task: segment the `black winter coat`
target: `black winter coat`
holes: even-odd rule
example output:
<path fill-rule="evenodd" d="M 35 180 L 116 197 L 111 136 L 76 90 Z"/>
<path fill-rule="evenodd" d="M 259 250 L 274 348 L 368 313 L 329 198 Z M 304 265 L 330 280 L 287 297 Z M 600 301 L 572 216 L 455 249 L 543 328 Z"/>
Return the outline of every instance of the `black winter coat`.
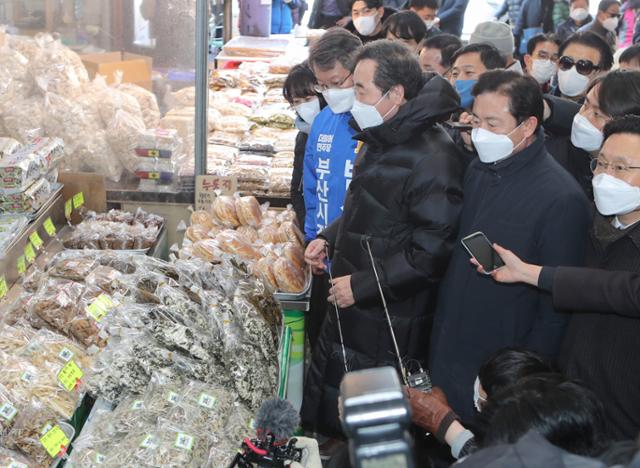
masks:
<path fill-rule="evenodd" d="M 593 201 L 593 194 L 592 181 L 593 175 L 590 168 L 590 163 L 592 156 L 587 152 L 574 146 L 571 142 L 570 137 L 567 136 L 563 137 L 555 137 L 549 138 L 546 142 L 547 151 L 551 154 L 562 167 L 574 177 L 589 199 Z"/>
<path fill-rule="evenodd" d="M 390 121 L 355 136 L 365 144 L 358 155 L 354 175 L 345 200 L 343 215 L 322 233 L 332 247 L 332 273 L 334 278 L 350 275 L 356 305 L 340 311 L 349 368 L 353 370 L 396 364 L 392 341 L 364 240 L 369 239 L 395 331 L 402 358 L 418 360 L 423 366 L 427 359 L 428 341 L 437 288 L 446 268 L 457 234 L 459 218 L 462 205 L 462 181 L 465 163 L 451 139 L 437 122 L 444 120 L 459 106 L 459 98 L 449 83 L 437 76 L 425 74 L 425 85 L 418 96 L 404 104 Z M 344 371 L 333 306 L 329 306 L 319 341 L 314 353 L 307 378 L 301 415 L 304 424 L 326 434 L 341 434 L 337 408 L 339 387 Z"/>
<path fill-rule="evenodd" d="M 475 413 L 473 405 L 473 384 L 480 366 L 491 354 L 505 347 L 522 347 L 555 359 L 569 316 L 555 312 L 550 296 L 526 285 L 496 283 L 489 277 L 479 274 L 470 263 L 468 253 L 457 243 L 445 278 L 441 286 L 431 342 L 430 368 L 434 385 L 442 387 L 453 409 L 464 419 L 471 419 Z M 527 262 L 546 265 L 581 265 L 584 260 L 586 239 L 590 224 L 590 205 L 575 181 L 545 150 L 541 130 L 532 144 L 506 160 L 493 164 L 486 164 L 476 160 L 469 165 L 464 182 L 465 201 L 461 221 L 460 238 L 479 231 L 485 233 L 489 240 L 512 250 Z"/>

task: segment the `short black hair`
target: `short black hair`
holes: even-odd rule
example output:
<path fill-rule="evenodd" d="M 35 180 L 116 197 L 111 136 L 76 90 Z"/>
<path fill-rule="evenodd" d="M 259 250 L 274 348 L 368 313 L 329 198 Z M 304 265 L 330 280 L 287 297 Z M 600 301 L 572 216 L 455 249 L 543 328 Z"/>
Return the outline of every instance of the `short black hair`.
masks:
<path fill-rule="evenodd" d="M 621 5 L 619 1 L 617 0 L 601 0 L 599 4 L 598 5 L 598 11 L 607 11 L 607 9 L 611 6 L 616 4 Z"/>
<path fill-rule="evenodd" d="M 625 49 L 619 57 L 619 63 L 628 62 L 630 63 L 635 61 L 640 62 L 640 44 L 636 44 L 632 45 Z"/>
<path fill-rule="evenodd" d="M 317 67 L 321 70 L 327 70 L 333 68 L 338 62 L 347 70 L 353 69 L 355 55 L 362 46 L 362 42 L 358 37 L 341 27 L 332 27 L 314 43 L 310 46 L 308 62 L 311 69 Z"/>
<path fill-rule="evenodd" d="M 538 45 L 545 42 L 550 42 L 556 44 L 559 48 L 561 44 L 560 39 L 556 35 L 552 34 L 546 34 L 540 33 L 542 34 L 537 34 L 532 37 L 527 43 L 527 51 L 528 55 L 532 55 Z"/>
<path fill-rule="evenodd" d="M 567 47 L 572 44 L 578 44 L 598 50 L 600 54 L 600 63 L 598 65 L 601 71 L 606 71 L 610 70 L 613 64 L 613 55 L 610 47 L 602 37 L 590 31 L 584 31 L 582 32 L 577 32 L 568 37 L 560 47 L 559 54 L 562 57 Z"/>
<path fill-rule="evenodd" d="M 440 0 L 409 0 L 408 5 L 407 3 L 407 8 L 412 9 L 419 10 L 424 8 L 428 8 L 432 9 L 437 10 L 439 9 L 441 4 Z"/>
<path fill-rule="evenodd" d="M 599 83 L 600 86 L 598 92 L 598 104 L 601 110 L 610 117 L 620 117 L 629 114 L 640 115 L 640 71 L 624 70 L 616 70 L 603 75 L 590 84 L 589 90 Z"/>
<path fill-rule="evenodd" d="M 283 87 L 283 97 L 292 105 L 295 98 L 304 98 L 318 94 L 314 89 L 314 85 L 316 85 L 317 81 L 313 72 L 309 67 L 308 63 L 306 61 L 296 65 L 291 68 L 285 80 Z"/>
<path fill-rule="evenodd" d="M 349 2 L 349 6 L 350 10 L 352 9 L 355 2 L 359 1 L 363 1 L 367 6 L 367 8 L 374 9 L 380 8 L 384 6 L 383 1 L 384 0 L 350 0 Z"/>
<path fill-rule="evenodd" d="M 462 43 L 459 37 L 448 33 L 443 33 L 427 38 L 423 43 L 422 49 L 423 48 L 437 49 L 442 50 L 447 47 L 455 46 L 456 50 L 462 48 Z"/>
<path fill-rule="evenodd" d="M 480 368 L 478 373 L 479 379 L 485 392 L 490 397 L 496 393 L 514 384 L 521 379 L 525 377 L 537 374 L 553 372 L 553 368 L 541 357 L 535 353 L 524 349 L 508 348 L 504 348 L 494 353 Z"/>
<path fill-rule="evenodd" d="M 570 5 L 576 2 L 578 0 L 569 0 L 569 3 Z M 589 4 L 589 0 L 587 0 L 587 5 Z"/>
<path fill-rule="evenodd" d="M 615 118 L 606 124 L 603 131 L 603 141 L 606 141 L 611 136 L 617 134 L 631 134 L 640 136 L 640 115 L 627 115 L 621 117 Z"/>
<path fill-rule="evenodd" d="M 537 118 L 537 129 L 542 124 L 544 108 L 542 93 L 538 83 L 531 77 L 522 75 L 516 72 L 504 70 L 493 70 L 482 74 L 472 89 L 472 94 L 474 98 L 482 94 L 492 92 L 500 94 L 510 98 L 509 111 L 519 125 L 531 116 Z"/>
<path fill-rule="evenodd" d="M 606 423 L 603 405 L 592 391 L 577 383 L 566 379 L 561 374 L 538 374 L 523 379 L 495 395 L 487 401 L 478 417 L 481 430 L 477 433 L 479 446 L 483 448 L 503 444 L 513 444 L 521 437 L 531 430 L 536 431 L 554 445 L 574 454 L 589 456 L 597 456 L 607 444 Z"/>
<path fill-rule="evenodd" d="M 472 53 L 479 53 L 481 61 L 487 70 L 505 68 L 506 64 L 506 59 L 494 46 L 484 43 L 476 43 L 467 45 L 457 50 L 452 56 L 451 61 L 453 64 L 460 56 Z"/>
<path fill-rule="evenodd" d="M 395 13 L 388 18 L 383 25 L 385 35 L 390 32 L 396 38 L 407 40 L 415 40 L 418 44 L 424 39 L 427 33 L 427 29 L 423 20 L 413 11 L 404 11 Z"/>
<path fill-rule="evenodd" d="M 423 85 L 422 69 L 415 54 L 404 45 L 400 43 L 383 39 L 369 43 L 362 48 L 355 60 L 355 64 L 368 59 L 377 63 L 373 81 L 376 87 L 385 93 L 395 85 L 403 85 L 405 97 L 408 101 L 418 94 Z"/>

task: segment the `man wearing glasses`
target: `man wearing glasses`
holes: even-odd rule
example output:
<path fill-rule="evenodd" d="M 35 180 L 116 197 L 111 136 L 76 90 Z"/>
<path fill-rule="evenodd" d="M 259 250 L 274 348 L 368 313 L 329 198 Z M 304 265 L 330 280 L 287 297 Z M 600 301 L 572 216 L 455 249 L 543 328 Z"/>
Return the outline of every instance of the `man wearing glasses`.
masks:
<path fill-rule="evenodd" d="M 640 116 L 626 116 L 609 122 L 604 128 L 604 142 L 597 158 L 592 160 L 594 196 L 597 209 L 587 245 L 586 268 L 540 266 L 523 262 L 513 253 L 498 246 L 494 247 L 507 265 L 491 275 L 499 283 L 524 282 L 552 293 L 554 305 L 560 310 L 573 312 L 560 352 L 559 365 L 566 376 L 581 381 L 595 392 L 603 403 L 611 434 L 616 440 L 635 439 L 640 429 L 640 400 L 637 395 L 640 384 L 640 360 L 636 358 L 640 333 L 640 309 L 638 303 L 638 288 L 633 286 L 637 280 L 630 273 L 640 273 Z"/>
<path fill-rule="evenodd" d="M 595 19 L 578 30 L 580 32 L 590 31 L 597 34 L 603 38 L 611 48 L 614 51 L 616 47 L 616 33 L 621 15 L 620 10 L 621 6 L 619 0 L 603 0 L 599 3 L 598 12 Z"/>
<path fill-rule="evenodd" d="M 565 41 L 561 46 L 559 52 L 560 58 L 558 62 L 558 87 L 560 96 L 582 103 L 586 91 L 590 81 L 596 74 L 610 70 L 613 64 L 613 55 L 611 49 L 601 37 L 592 32 L 578 32 Z"/>

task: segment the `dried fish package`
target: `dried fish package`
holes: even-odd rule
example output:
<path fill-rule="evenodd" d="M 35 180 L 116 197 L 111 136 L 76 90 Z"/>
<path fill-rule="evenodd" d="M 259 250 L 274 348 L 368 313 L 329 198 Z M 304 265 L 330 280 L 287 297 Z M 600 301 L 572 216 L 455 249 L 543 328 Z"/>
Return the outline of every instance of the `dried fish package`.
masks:
<path fill-rule="evenodd" d="M 1 442 L 11 429 L 15 423 L 17 414 L 22 411 L 27 403 L 27 401 L 23 395 L 11 391 L 3 385 L 0 385 L 0 440 Z"/>
<path fill-rule="evenodd" d="M 121 444 L 112 444 L 105 454 L 104 460 L 101 466 L 107 468 L 120 468 L 125 467 L 148 468 L 155 467 L 151 462 L 151 455 L 158 448 L 160 441 L 159 437 L 156 432 L 155 423 L 148 425 L 136 432 L 131 433 L 123 440 Z"/>
<path fill-rule="evenodd" d="M 158 435 L 158 446 L 153 450 L 149 450 L 148 465 L 158 468 L 181 468 L 186 467 L 199 468 L 205 465 L 208 455 L 208 443 L 204 437 L 166 421 L 160 421 L 156 432 Z"/>
<path fill-rule="evenodd" d="M 0 447 L 0 466 L 12 468 L 37 468 L 37 465 L 27 458 L 18 452 L 6 449 L 7 448 Z"/>
<path fill-rule="evenodd" d="M 120 439 L 125 437 L 130 433 L 140 431 L 156 421 L 147 410 L 147 406 L 144 395 L 134 395 L 125 398 L 122 400 L 104 423 L 109 434 L 113 437 Z"/>

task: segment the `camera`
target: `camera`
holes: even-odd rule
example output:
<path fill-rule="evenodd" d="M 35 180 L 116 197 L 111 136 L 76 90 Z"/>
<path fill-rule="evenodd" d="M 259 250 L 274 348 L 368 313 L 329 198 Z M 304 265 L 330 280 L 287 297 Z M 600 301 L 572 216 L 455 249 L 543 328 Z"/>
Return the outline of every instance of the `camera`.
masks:
<path fill-rule="evenodd" d="M 350 461 L 355 468 L 380 468 L 384 467 L 411 468 L 415 467 L 412 452 L 412 442 L 408 432 L 411 421 L 409 405 L 401 386 L 396 370 L 390 366 L 351 372 L 345 375 L 341 384 L 341 391 L 343 415 L 343 427 L 349 438 Z"/>

